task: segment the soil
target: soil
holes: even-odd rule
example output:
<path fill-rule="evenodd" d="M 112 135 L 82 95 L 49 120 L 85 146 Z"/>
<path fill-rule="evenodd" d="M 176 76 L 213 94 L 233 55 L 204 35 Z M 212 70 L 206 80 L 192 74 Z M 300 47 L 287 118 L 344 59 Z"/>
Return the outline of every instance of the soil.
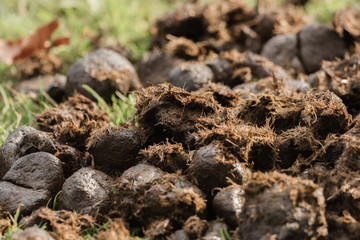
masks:
<path fill-rule="evenodd" d="M 98 231 L 97 239 L 128 239 L 134 228 L 141 230 L 136 234 L 153 239 L 221 239 L 229 234 L 233 239 L 360 239 L 360 199 L 359 180 L 360 158 L 359 57 L 356 47 L 359 43 L 360 14 L 351 8 L 337 11 L 333 18 L 333 28 L 312 21 L 305 15 L 303 6 L 307 1 L 287 1 L 281 6 L 272 5 L 268 2 L 258 1 L 259 5 L 252 9 L 246 6 L 245 1 L 218 1 L 204 5 L 189 3 L 158 19 L 152 30 L 153 38 L 151 49 L 139 62 L 139 81 L 132 65 L 124 58 L 108 50 L 101 49 L 91 53 L 72 66 L 67 75 L 67 87 L 73 92 L 75 82 L 93 84 L 105 97 L 116 90 L 136 89 L 136 114 L 132 120 L 117 126 L 109 123 L 109 118 L 92 100 L 81 95 L 70 97 L 63 103 L 38 115 L 35 120 L 39 130 L 24 126 L 13 131 L 0 149 L 0 229 L 2 233 L 11 227 L 6 224 L 7 216 L 16 212 L 20 203 L 20 225 L 23 230 L 17 237 L 34 236 L 51 239 L 78 239 L 92 226 L 99 227 L 111 219 L 110 229 Z M 47 223 L 46 232 L 34 230 L 33 225 Z M 55 211 L 47 208 L 56 195 L 57 202 Z M 104 64 L 106 72 L 97 64 L 99 60 Z"/>

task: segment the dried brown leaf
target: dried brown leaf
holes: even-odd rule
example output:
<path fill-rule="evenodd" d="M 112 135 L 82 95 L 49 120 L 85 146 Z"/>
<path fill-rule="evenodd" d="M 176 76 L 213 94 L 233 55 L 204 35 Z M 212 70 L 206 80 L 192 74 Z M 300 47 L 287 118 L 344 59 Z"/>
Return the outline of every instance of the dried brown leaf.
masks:
<path fill-rule="evenodd" d="M 33 54 L 35 51 L 45 49 L 47 50 L 53 47 L 60 45 L 69 43 L 69 37 L 60 37 L 49 43 L 50 40 L 53 33 L 57 28 L 58 24 L 57 20 L 54 20 L 49 23 L 42 26 L 33 32 L 31 35 L 24 39 L 19 39 L 14 42 L 4 40 L 0 38 L 0 60 L 1 60 L 8 64 L 12 64 L 15 61 L 26 58 Z"/>

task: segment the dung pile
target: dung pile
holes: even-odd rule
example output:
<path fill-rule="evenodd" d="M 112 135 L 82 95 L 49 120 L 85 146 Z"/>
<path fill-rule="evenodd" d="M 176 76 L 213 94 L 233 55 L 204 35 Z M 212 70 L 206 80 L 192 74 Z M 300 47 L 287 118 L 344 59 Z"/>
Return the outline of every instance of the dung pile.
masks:
<path fill-rule="evenodd" d="M 158 19 L 152 30 L 154 37 L 150 51 L 140 60 L 138 74 L 144 86 L 167 82 L 190 91 L 195 91 L 211 82 L 221 83 L 239 91 L 257 93 L 262 92 L 267 88 L 281 88 L 289 90 L 287 94 L 292 94 L 305 91 L 312 87 L 332 91 L 342 98 L 349 111 L 353 114 L 358 114 L 356 102 L 347 100 L 349 94 L 355 94 L 356 89 L 357 57 L 360 47 L 360 32 L 358 27 L 360 20 L 360 14 L 352 7 L 337 10 L 333 15 L 333 28 L 314 22 L 310 17 L 306 16 L 303 6 L 308 1 L 286 1 L 280 6 L 274 5 L 266 1 L 259 1 L 257 6 L 252 9 L 247 6 L 246 1 L 225 0 L 212 2 L 205 5 L 194 3 L 188 3 L 173 12 Z"/>
<path fill-rule="evenodd" d="M 82 103 L 88 103 L 85 97 L 72 98 L 57 108 L 49 110 L 59 121 L 49 121 L 44 112 L 36 120 L 48 133 L 30 128 L 21 127 L 13 132 L 0 150 L 1 161 L 10 165 L 0 184 L 1 200 L 11 212 L 16 211 L 17 203 L 22 202 L 21 213 L 25 216 L 45 205 L 60 190 L 57 208 L 92 215 L 99 224 L 109 218 L 122 218 L 128 227 L 141 227 L 145 235 L 155 239 L 176 238 L 179 234 L 188 238 L 206 236 L 217 223 L 235 237 L 254 239 L 275 235 L 287 238 L 321 238 L 334 234 L 348 234 L 350 226 L 341 219 L 349 217 L 357 227 L 359 213 L 356 203 L 358 199 L 357 182 L 359 165 L 356 161 L 356 140 L 359 133 L 357 120 L 352 120 L 340 98 L 330 92 L 310 92 L 293 96 L 265 93 L 247 99 L 233 97 L 234 104 L 223 104 L 227 96 L 239 96 L 231 90 L 217 89 L 217 85 L 210 85 L 198 91 L 190 93 L 169 84 L 150 87 L 138 92 L 137 113 L 136 121 L 120 126 L 114 126 L 106 122 L 106 115 L 95 107 L 77 107 Z M 68 123 L 91 128 L 80 137 L 70 137 L 68 141 L 58 137 L 57 124 Z M 73 162 L 55 156 L 63 156 L 58 152 L 67 148 L 79 153 L 79 167 L 70 172 Z M 43 142 L 28 143 L 31 135 L 44 135 Z M 69 111 L 76 113 L 71 121 L 67 119 Z M 339 199 L 343 199 L 347 202 L 337 209 Z M 91 120 L 95 111 L 102 119 Z M 88 125 L 92 121 L 99 123 Z M 20 196 L 27 197 L 26 202 Z M 64 180 L 63 171 L 67 174 Z M 65 112 L 63 106 L 68 106 Z M 15 154 L 9 155 L 10 150 Z"/>
<path fill-rule="evenodd" d="M 189 3 L 159 19 L 154 27 L 153 49 L 142 59 L 139 68 L 139 77 L 145 85 L 151 78 L 154 85 L 137 91 L 136 116 L 129 122 L 116 126 L 109 122 L 108 116 L 89 99 L 81 95 L 76 95 L 58 106 L 38 115 L 35 120 L 39 130 L 24 125 L 13 131 L 0 149 L 0 205 L 4 212 L 16 213 L 19 203 L 23 231 L 18 236 L 34 235 L 66 240 L 66 233 L 78 239 L 90 226 L 99 226 L 112 219 L 110 229 L 95 235 L 100 239 L 129 238 L 132 229 L 141 229 L 138 234 L 153 239 L 222 239 L 225 235 L 236 239 L 360 239 L 359 147 L 360 137 L 359 111 L 357 89 L 359 59 L 356 48 L 360 39 L 353 24 L 342 24 L 343 18 L 360 23 L 358 14 L 351 9 L 335 12 L 333 29 L 310 21 L 304 14 L 301 4 L 307 1 L 288 1 L 281 7 L 259 5 L 251 10 L 241 1 L 225 0 L 202 6 L 196 3 Z M 6 214 L 0 214 L 0 231 L 10 228 L 5 222 Z M 30 227 L 44 222 L 48 224 L 47 233 Z M 96 84 L 100 84 L 102 77 L 97 75 Z M 111 91 L 121 86 L 112 84 Z M 84 59 L 78 65 L 91 61 Z"/>

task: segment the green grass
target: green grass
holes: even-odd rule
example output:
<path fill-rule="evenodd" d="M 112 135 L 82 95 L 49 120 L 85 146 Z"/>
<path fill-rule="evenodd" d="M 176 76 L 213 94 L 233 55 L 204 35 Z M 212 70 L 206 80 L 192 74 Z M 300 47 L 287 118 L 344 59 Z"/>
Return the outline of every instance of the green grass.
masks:
<path fill-rule="evenodd" d="M 311 0 L 306 6 L 306 12 L 311 16 L 321 22 L 329 24 L 334 10 L 339 9 L 345 8 L 350 4 L 355 7 L 359 12 L 360 10 L 360 1 L 356 0 L 343 0 L 339 1 L 333 0 Z"/>
<path fill-rule="evenodd" d="M 55 211 L 56 210 L 56 206 L 58 197 L 62 191 L 61 189 L 55 196 L 53 200 L 52 206 L 52 210 Z"/>
<path fill-rule="evenodd" d="M 0 237 L 4 240 L 9 240 L 13 239 L 13 236 L 17 233 L 19 233 L 23 230 L 21 230 L 19 225 L 18 224 L 19 219 L 20 215 L 20 205 L 17 209 L 17 210 L 14 215 L 9 214 L 10 222 L 11 227 L 5 231 L 4 235 Z"/>
<path fill-rule="evenodd" d="M 222 240 L 232 240 L 232 238 L 227 229 L 220 229 L 219 231 L 221 239 Z"/>
<path fill-rule="evenodd" d="M 135 104 L 136 102 L 135 95 L 132 93 L 127 96 L 125 96 L 118 91 L 115 92 L 115 95 L 112 96 L 112 104 L 108 105 L 102 97 L 95 91 L 88 86 L 84 84 L 83 88 L 87 91 L 96 99 L 98 103 L 98 107 L 102 110 L 107 113 L 109 117 L 111 122 L 117 125 L 120 123 L 125 122 L 133 117 L 135 113 Z"/>
<path fill-rule="evenodd" d="M 110 220 L 108 221 L 102 225 L 97 226 L 93 224 L 91 228 L 86 230 L 82 235 L 83 238 L 87 240 L 92 240 L 96 238 L 92 237 L 97 233 L 101 231 L 106 231 L 110 228 L 107 226 L 113 222 Z"/>
<path fill-rule="evenodd" d="M 38 99 L 38 103 L 35 103 L 32 99 L 27 96 L 23 94 L 18 94 L 12 97 L 11 92 L 10 83 L 2 83 L 0 86 L 0 145 L 3 142 L 12 130 L 19 126 L 26 125 L 33 125 L 33 118 L 35 113 L 39 113 L 48 108 L 54 106 L 51 100 L 47 97 L 43 95 Z"/>

